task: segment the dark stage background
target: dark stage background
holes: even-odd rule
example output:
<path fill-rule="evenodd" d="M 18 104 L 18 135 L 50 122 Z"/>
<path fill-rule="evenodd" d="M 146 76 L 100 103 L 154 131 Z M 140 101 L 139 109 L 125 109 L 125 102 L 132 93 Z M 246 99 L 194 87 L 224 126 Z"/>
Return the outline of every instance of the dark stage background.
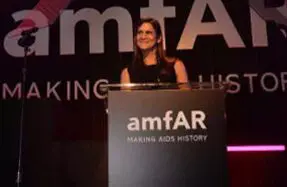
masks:
<path fill-rule="evenodd" d="M 169 56 L 178 56 L 185 63 L 191 82 L 205 81 L 209 82 L 223 80 L 230 81 L 232 85 L 226 96 L 226 107 L 229 145 L 287 144 L 287 99 L 286 95 L 287 83 L 287 7 L 283 0 L 266 1 L 248 0 L 193 0 L 186 1 L 158 0 L 121 1 L 109 0 L 104 1 L 82 0 L 75 0 L 66 6 L 59 4 L 66 9 L 59 15 L 50 5 L 45 8 L 37 6 L 38 0 L 10 0 L 1 4 L 0 55 L 1 105 L 1 186 L 15 186 L 19 145 L 19 134 L 21 103 L 20 96 L 21 70 L 23 66 L 23 49 L 17 45 L 18 36 L 11 37 L 10 32 L 17 28 L 24 18 L 31 18 L 40 26 L 50 25 L 39 30 L 36 34 L 36 41 L 28 58 L 27 70 L 27 101 L 25 107 L 25 120 L 23 132 L 23 186 L 107 186 L 107 118 L 104 107 L 103 93 L 99 92 L 98 85 L 105 82 L 115 83 L 119 81 L 121 69 L 131 61 L 132 49 L 132 27 L 141 16 L 151 16 L 162 20 L 165 32 L 166 49 Z M 279 153 L 229 153 L 229 164 L 232 186 L 286 186 L 286 155 Z M 31 10 L 35 7 L 45 13 L 31 16 L 27 11 Z M 44 14 L 48 17 L 46 23 Z M 28 21 L 27 25 L 34 24 Z"/>

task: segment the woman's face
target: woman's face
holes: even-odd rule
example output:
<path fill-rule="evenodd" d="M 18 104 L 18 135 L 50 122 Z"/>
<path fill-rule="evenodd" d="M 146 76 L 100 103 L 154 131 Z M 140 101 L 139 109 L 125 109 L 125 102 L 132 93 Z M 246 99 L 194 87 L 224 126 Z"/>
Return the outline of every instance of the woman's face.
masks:
<path fill-rule="evenodd" d="M 156 43 L 160 42 L 160 39 L 157 38 L 156 33 L 153 27 L 150 23 L 143 23 L 138 29 L 136 37 L 136 45 L 142 50 L 148 50 L 153 49 Z"/>

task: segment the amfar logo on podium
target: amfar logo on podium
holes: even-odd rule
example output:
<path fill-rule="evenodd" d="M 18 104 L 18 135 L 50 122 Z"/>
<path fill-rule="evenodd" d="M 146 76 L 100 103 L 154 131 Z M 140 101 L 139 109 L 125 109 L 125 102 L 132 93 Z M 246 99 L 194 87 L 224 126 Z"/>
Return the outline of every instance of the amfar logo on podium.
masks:
<path fill-rule="evenodd" d="M 101 13 L 97 10 L 93 8 L 83 8 L 74 13 L 74 10 L 64 10 L 59 17 L 60 28 L 59 32 L 60 38 L 59 43 L 60 47 L 59 51 L 60 55 L 71 55 L 75 54 L 75 28 L 78 22 L 84 21 L 88 24 L 90 33 L 89 42 L 89 46 L 90 54 L 97 54 L 104 53 L 104 24 L 111 19 L 117 22 L 118 30 L 118 48 L 119 52 L 129 52 L 133 50 L 133 33 L 132 16 L 126 8 L 122 7 L 110 7 Z M 246 45 L 242 39 L 241 35 L 235 26 L 225 6 L 221 0 L 195 0 L 190 11 L 185 24 L 181 26 L 183 28 L 176 50 L 184 50 L 193 49 L 197 37 L 201 35 L 221 35 L 229 48 L 245 48 Z M 270 16 L 270 10 L 276 11 L 280 8 L 264 8 L 264 0 L 249 0 L 250 4 L 255 4 L 255 6 L 249 8 L 250 20 L 250 28 L 252 47 L 268 47 L 268 42 L 266 21 L 262 18 L 274 19 L 277 24 L 277 18 Z M 31 10 L 22 10 L 12 14 L 14 21 L 17 22 L 25 19 L 29 19 L 33 21 L 37 27 L 42 28 L 35 34 L 36 40 L 29 53 L 33 53 L 37 56 L 45 56 L 49 55 L 49 44 L 50 40 L 49 31 L 49 27 L 44 27 L 48 25 L 49 21 L 41 12 L 35 12 Z M 164 0 L 149 0 L 149 7 L 140 7 L 140 17 L 150 16 L 159 20 L 163 30 L 163 35 L 165 38 L 165 32 L 166 28 L 165 21 L 166 18 L 176 18 L 176 6 L 164 6 Z M 10 31 L 4 39 L 4 48 L 9 55 L 16 57 L 24 57 L 23 49 L 17 43 L 19 37 L 11 37 L 15 31 Z M 216 20 L 213 22 L 202 22 L 202 18 L 208 6 Z M 281 15 L 287 15 L 286 7 L 280 5 Z M 257 7 L 261 8 L 260 12 L 258 13 Z M 264 16 L 264 13 L 268 13 L 268 16 Z M 286 31 L 282 35 L 286 37 Z M 166 48 L 165 42 L 164 47 Z"/>
<path fill-rule="evenodd" d="M 207 134 L 195 134 L 197 133 L 190 134 L 190 132 L 198 130 L 207 131 L 207 125 L 205 124 L 206 116 L 206 112 L 199 110 L 191 110 L 189 115 L 187 115 L 182 111 L 175 113 L 175 117 L 171 117 L 174 112 L 175 111 L 169 110 L 165 112 L 164 117 L 157 116 L 151 117 L 152 116 L 144 117 L 130 117 L 128 120 L 129 122 L 126 127 L 130 134 L 133 132 L 149 132 L 149 134 L 156 131 L 163 134 L 159 136 L 127 136 L 127 142 L 132 143 L 166 143 L 187 142 L 203 142 L 207 140 Z M 163 135 L 164 133 L 168 133 L 170 131 L 174 132 L 180 130 L 184 130 L 186 133 L 183 135 Z"/>

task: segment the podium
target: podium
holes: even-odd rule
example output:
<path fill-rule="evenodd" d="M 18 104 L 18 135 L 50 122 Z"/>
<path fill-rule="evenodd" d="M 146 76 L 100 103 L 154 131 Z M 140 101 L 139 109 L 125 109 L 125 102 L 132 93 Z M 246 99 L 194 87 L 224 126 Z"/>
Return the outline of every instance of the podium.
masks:
<path fill-rule="evenodd" d="M 185 84 L 146 83 L 142 84 L 108 84 L 103 86 L 107 91 L 108 123 L 108 187 L 228 187 L 227 166 L 226 134 L 225 109 L 224 105 L 226 85 L 219 83 L 189 83 Z"/>

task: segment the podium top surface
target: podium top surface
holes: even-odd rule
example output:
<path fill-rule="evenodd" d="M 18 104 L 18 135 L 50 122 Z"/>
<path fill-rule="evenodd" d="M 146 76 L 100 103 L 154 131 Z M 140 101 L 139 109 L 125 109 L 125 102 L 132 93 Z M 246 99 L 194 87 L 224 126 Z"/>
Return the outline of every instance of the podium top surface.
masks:
<path fill-rule="evenodd" d="M 202 90 L 206 89 L 211 90 L 225 90 L 229 88 L 229 83 L 227 82 L 189 82 L 185 83 L 135 83 L 115 84 L 101 84 L 100 87 L 101 91 L 105 92 L 115 90 L 175 90 L 179 89 L 194 90 Z"/>

